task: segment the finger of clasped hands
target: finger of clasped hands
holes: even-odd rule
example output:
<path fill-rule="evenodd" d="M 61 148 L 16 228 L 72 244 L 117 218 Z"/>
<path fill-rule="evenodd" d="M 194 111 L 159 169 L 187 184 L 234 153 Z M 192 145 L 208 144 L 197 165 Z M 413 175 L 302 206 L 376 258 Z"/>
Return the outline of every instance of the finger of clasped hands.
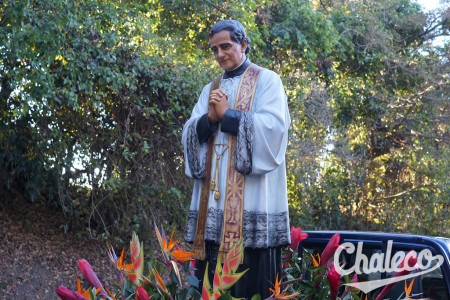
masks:
<path fill-rule="evenodd" d="M 211 122 L 216 123 L 220 122 L 221 121 L 226 110 L 229 108 L 228 97 L 223 89 L 216 89 L 211 92 L 209 100 L 209 108 L 208 117 Z"/>

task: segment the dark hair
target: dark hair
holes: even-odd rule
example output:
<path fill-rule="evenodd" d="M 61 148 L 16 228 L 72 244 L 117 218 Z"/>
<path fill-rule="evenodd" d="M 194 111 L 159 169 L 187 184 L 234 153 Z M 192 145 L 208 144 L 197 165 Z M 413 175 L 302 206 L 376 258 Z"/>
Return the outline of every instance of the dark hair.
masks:
<path fill-rule="evenodd" d="M 246 35 L 244 26 L 238 21 L 237 20 L 233 20 L 229 19 L 231 20 L 223 20 L 216 22 L 210 31 L 209 38 L 210 38 L 215 34 L 225 30 L 229 31 L 231 40 L 239 44 L 244 40 L 248 41 L 247 42 L 247 47 L 244 54 L 248 54 L 250 51 L 250 45 L 251 41 Z"/>

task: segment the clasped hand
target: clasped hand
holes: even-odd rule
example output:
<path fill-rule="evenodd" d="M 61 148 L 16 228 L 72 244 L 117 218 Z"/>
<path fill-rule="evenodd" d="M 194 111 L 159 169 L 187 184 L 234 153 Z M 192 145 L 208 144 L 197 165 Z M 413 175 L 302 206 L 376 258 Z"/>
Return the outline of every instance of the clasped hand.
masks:
<path fill-rule="evenodd" d="M 208 116 L 210 122 L 215 123 L 221 122 L 221 121 L 226 110 L 229 108 L 228 97 L 223 89 L 216 89 L 212 91 L 211 90 L 208 106 L 209 107 Z"/>

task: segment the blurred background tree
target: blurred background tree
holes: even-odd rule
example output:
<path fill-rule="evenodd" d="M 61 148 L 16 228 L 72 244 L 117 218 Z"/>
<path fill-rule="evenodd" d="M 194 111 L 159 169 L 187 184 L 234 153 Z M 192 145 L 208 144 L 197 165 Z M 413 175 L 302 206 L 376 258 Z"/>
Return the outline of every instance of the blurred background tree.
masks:
<path fill-rule="evenodd" d="M 1 208 L 11 210 L 18 199 L 50 207 L 66 214 L 68 230 L 88 230 L 92 238 L 127 238 L 133 229 L 145 239 L 153 220 L 182 230 L 189 203 L 192 181 L 184 175 L 184 164 L 180 139 L 182 126 L 187 119 L 203 86 L 220 73 L 208 48 L 208 29 L 220 18 L 236 18 L 244 24 L 252 41 L 252 61 L 278 72 L 282 76 L 289 99 L 292 122 L 287 160 L 292 224 L 308 229 L 350 229 L 396 231 L 450 236 L 449 163 L 449 5 L 443 1 L 440 9 L 424 13 L 416 2 L 408 0 L 359 1 L 333 0 L 324 1 L 284 0 L 218 1 L 214 0 L 86 1 L 20 1 L 4 0 L 0 9 L 0 180 Z"/>

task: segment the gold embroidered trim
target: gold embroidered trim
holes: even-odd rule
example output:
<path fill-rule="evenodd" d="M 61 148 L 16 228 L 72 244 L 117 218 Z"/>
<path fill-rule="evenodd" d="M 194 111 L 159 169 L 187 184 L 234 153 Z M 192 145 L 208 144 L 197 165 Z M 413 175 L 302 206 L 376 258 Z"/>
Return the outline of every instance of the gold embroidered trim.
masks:
<path fill-rule="evenodd" d="M 209 187 L 211 179 L 211 168 L 213 155 L 214 139 L 214 135 L 208 139 L 208 150 L 206 160 L 205 178 L 203 178 L 201 191 L 199 208 L 197 216 L 196 225 L 196 229 L 193 246 L 194 258 L 200 260 L 204 260 L 206 256 L 204 236 L 206 227 L 206 220 L 207 216 L 208 204 L 210 193 Z M 219 88 L 222 76 L 219 76 L 212 82 L 210 90 L 210 94 L 214 90 Z"/>
<path fill-rule="evenodd" d="M 224 222 L 222 230 L 222 237 L 219 250 L 222 254 L 228 252 L 232 245 L 237 243 L 242 237 L 243 216 L 244 204 L 244 176 L 235 170 L 234 165 L 236 142 L 237 137 L 233 135 L 229 137 L 228 167 L 227 182 L 225 198 L 224 213 Z M 235 109 L 244 112 L 250 111 L 252 106 L 258 78 L 262 68 L 252 63 L 244 73 L 238 88 L 238 93 L 235 104 Z"/>

